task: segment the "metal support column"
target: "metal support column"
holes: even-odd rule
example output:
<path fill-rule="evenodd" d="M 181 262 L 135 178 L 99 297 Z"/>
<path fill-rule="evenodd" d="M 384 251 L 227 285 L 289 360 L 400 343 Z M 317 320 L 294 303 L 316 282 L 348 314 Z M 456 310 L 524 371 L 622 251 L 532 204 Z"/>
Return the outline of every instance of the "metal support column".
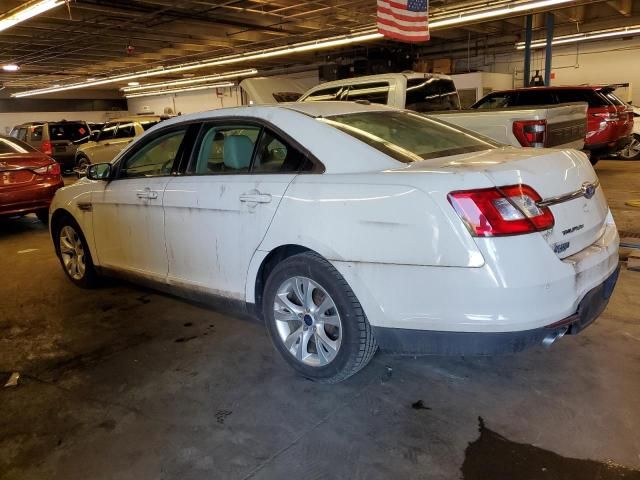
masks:
<path fill-rule="evenodd" d="M 550 86 L 551 80 L 552 58 L 552 44 L 554 33 L 554 14 L 551 12 L 547 12 L 545 20 L 546 20 L 546 38 L 545 61 L 545 73 L 544 78 L 545 86 Z"/>
<path fill-rule="evenodd" d="M 524 53 L 524 87 L 528 87 L 530 83 L 531 73 L 530 69 L 531 57 L 532 26 L 532 14 L 526 16 L 525 44 Z"/>

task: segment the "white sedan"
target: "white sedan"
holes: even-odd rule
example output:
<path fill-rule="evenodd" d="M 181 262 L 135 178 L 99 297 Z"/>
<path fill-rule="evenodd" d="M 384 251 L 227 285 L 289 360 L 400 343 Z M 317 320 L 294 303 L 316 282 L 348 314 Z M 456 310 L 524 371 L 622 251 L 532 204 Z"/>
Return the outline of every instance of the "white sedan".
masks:
<path fill-rule="evenodd" d="M 275 346 L 290 365 L 307 377 L 324 382 L 339 382 L 365 367 L 377 349 L 410 354 L 489 354 L 518 351 L 530 346 L 551 343 L 564 334 L 578 333 L 604 310 L 617 278 L 619 237 L 595 172 L 584 154 L 571 150 L 518 149 L 504 146 L 442 122 L 388 107 L 339 102 L 321 102 L 223 109 L 175 118 L 151 129 L 122 152 L 112 163 L 91 165 L 86 178 L 58 191 L 50 210 L 50 228 L 56 251 L 67 275 L 77 286 L 92 286 L 100 274 L 116 274 L 148 283 L 172 293 L 250 311 L 263 318 Z"/>

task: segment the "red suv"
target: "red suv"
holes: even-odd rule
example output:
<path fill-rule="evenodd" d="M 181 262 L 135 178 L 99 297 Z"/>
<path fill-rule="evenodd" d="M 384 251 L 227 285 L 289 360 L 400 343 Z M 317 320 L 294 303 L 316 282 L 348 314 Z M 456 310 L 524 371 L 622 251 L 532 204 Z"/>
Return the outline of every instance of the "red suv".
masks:
<path fill-rule="evenodd" d="M 484 97 L 474 104 L 471 108 L 499 108 L 550 105 L 575 102 L 584 102 L 588 104 L 587 121 L 587 134 L 585 140 L 585 149 L 590 155 L 591 160 L 594 165 L 600 158 L 614 154 L 619 151 L 630 142 L 633 128 L 633 110 L 613 93 L 614 86 L 568 86 L 566 87 L 535 87 L 493 92 Z"/>
<path fill-rule="evenodd" d="M 34 212 L 42 222 L 47 222 L 49 206 L 56 191 L 64 185 L 60 165 L 50 157 L 17 139 L 0 135 L 0 217 L 22 215 Z"/>

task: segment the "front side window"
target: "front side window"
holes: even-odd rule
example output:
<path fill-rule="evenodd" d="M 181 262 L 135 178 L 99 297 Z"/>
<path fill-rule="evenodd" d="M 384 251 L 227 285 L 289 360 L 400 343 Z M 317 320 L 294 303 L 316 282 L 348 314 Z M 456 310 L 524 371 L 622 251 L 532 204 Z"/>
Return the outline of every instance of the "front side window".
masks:
<path fill-rule="evenodd" d="M 125 123 L 120 123 L 116 131 L 114 138 L 120 139 L 125 138 L 131 138 L 135 136 L 135 130 L 134 123 L 130 122 Z"/>
<path fill-rule="evenodd" d="M 420 112 L 424 112 L 448 110 L 458 110 L 461 108 L 458 94 L 453 81 L 448 79 L 429 77 L 431 78 L 416 78 L 407 80 L 406 97 L 405 105 L 406 109 Z"/>
<path fill-rule="evenodd" d="M 373 103 L 386 105 L 388 103 L 388 99 L 390 88 L 388 82 L 378 82 L 374 83 L 358 84 L 349 86 L 345 100 L 351 101 L 364 100 Z"/>
<path fill-rule="evenodd" d="M 149 177 L 170 175 L 174 164 L 177 158 L 179 150 L 186 133 L 186 129 L 182 129 L 167 133 L 150 141 L 137 150 L 133 155 L 125 159 L 119 174 L 121 178 L 130 178 Z"/>
<path fill-rule="evenodd" d="M 255 145 L 261 130 L 259 126 L 245 125 L 212 125 L 205 127 L 194 163 L 190 169 L 190 173 L 197 174 L 235 174 L 248 172 L 253 155 Z"/>
<path fill-rule="evenodd" d="M 421 115 L 408 112 L 384 111 L 363 112 L 326 117 L 318 120 L 329 124 L 399 161 L 406 163 L 428 159 L 486 150 L 496 148 L 497 144 L 488 139 L 451 125 Z"/>

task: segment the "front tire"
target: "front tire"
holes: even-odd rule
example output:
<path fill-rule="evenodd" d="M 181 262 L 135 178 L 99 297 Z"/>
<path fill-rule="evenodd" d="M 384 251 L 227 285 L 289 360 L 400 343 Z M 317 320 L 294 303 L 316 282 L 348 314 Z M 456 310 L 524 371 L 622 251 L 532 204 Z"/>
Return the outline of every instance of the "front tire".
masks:
<path fill-rule="evenodd" d="M 265 285 L 262 308 L 268 332 L 274 345 L 286 361 L 297 371 L 307 378 L 324 383 L 338 383 L 353 375 L 369 363 L 377 349 L 371 327 L 356 296 L 340 273 L 325 259 L 313 252 L 305 252 L 287 258 L 276 266 L 270 274 Z"/>
<path fill-rule="evenodd" d="M 56 243 L 56 251 L 64 271 L 68 278 L 76 285 L 82 288 L 91 288 L 96 286 L 98 278 L 95 270 L 90 252 L 85 238 L 77 222 L 69 217 L 64 217 L 56 223 L 54 230 L 54 240 Z"/>

